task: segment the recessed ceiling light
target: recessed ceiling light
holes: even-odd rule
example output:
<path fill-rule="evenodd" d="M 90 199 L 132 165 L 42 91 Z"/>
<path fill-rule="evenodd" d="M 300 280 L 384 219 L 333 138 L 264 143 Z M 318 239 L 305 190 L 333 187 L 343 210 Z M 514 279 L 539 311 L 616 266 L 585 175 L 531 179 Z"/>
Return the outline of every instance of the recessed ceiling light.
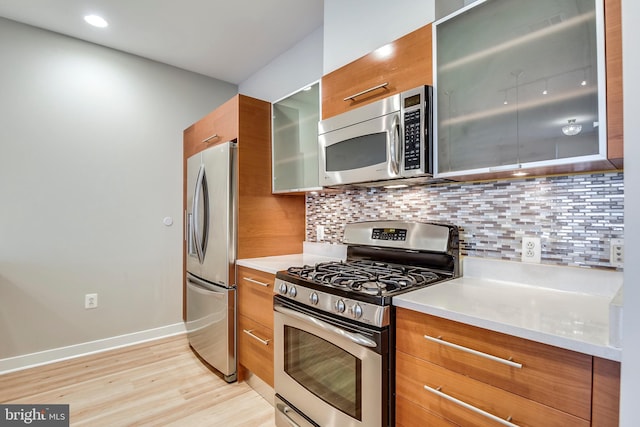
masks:
<path fill-rule="evenodd" d="M 88 15 L 84 17 L 84 19 L 87 23 L 93 26 L 101 28 L 107 27 L 108 25 L 107 21 L 103 18 L 97 15 Z"/>

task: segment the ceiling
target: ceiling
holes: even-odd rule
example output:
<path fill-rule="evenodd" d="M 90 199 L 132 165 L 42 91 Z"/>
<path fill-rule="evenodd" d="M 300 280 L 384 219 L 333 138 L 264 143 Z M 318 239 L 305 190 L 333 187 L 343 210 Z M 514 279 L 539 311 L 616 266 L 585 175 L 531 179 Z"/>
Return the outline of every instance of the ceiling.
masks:
<path fill-rule="evenodd" d="M 0 0 L 0 16 L 126 52 L 232 83 L 239 84 L 318 28 L 323 25 L 323 0 L 74 0 Z M 86 14 L 99 14 L 109 22 L 109 27 L 101 29 L 89 26 L 83 19 Z"/>

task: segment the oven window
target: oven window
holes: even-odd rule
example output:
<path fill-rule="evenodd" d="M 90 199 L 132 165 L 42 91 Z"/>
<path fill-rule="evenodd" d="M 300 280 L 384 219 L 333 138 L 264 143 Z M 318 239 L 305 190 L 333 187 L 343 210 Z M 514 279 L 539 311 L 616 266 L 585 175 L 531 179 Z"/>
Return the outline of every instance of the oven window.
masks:
<path fill-rule="evenodd" d="M 381 132 L 348 139 L 328 146 L 325 148 L 326 158 L 326 172 L 337 172 L 377 165 L 382 163 L 386 163 L 387 150 L 386 146 L 387 140 L 387 136 L 386 132 Z"/>
<path fill-rule="evenodd" d="M 337 346 L 323 339 L 302 330 L 285 325 L 284 336 L 284 366 L 285 372 L 312 393 L 334 407 L 356 419 L 361 421 L 361 360 Z"/>

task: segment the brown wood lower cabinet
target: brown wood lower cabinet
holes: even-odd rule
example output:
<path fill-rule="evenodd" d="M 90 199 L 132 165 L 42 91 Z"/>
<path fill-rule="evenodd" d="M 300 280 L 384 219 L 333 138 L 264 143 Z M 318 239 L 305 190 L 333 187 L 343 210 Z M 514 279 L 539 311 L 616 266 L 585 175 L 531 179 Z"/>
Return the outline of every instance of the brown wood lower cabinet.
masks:
<path fill-rule="evenodd" d="M 238 289 L 238 319 L 237 338 L 239 373 L 239 380 L 243 381 L 247 369 L 273 387 L 274 383 L 273 316 L 273 290 L 275 275 L 246 267 L 238 267 L 237 271 Z"/>
<path fill-rule="evenodd" d="M 621 364 L 618 362 L 594 357 L 593 388 L 592 405 L 592 426 L 597 427 L 617 427 L 619 424 L 620 382 Z"/>
<path fill-rule="evenodd" d="M 238 358 L 241 365 L 259 377 L 273 388 L 274 383 L 273 342 L 273 329 L 268 328 L 242 315 L 238 315 L 238 330 L 237 335 L 238 341 Z"/>
<path fill-rule="evenodd" d="M 589 421 L 566 413 L 545 405 L 451 371 L 432 363 L 398 352 L 396 382 L 397 395 L 412 401 L 428 411 L 433 412 L 458 425 L 471 426 L 493 426 L 497 425 L 493 417 L 508 421 L 518 426 L 571 427 L 586 427 L 590 425 Z M 469 407 L 478 408 L 477 413 Z"/>
<path fill-rule="evenodd" d="M 429 315 L 398 307 L 396 331 L 396 416 L 399 425 L 407 426 L 422 422 L 423 417 L 434 418 L 426 425 L 499 426 L 498 419 L 520 426 L 562 427 L 567 426 L 601 426 L 614 427 L 618 425 L 619 383 L 620 367 L 618 363 Z"/>
<path fill-rule="evenodd" d="M 414 427 L 417 425 L 433 427 L 456 427 L 456 424 L 431 412 L 403 397 L 396 396 L 396 427 Z"/>

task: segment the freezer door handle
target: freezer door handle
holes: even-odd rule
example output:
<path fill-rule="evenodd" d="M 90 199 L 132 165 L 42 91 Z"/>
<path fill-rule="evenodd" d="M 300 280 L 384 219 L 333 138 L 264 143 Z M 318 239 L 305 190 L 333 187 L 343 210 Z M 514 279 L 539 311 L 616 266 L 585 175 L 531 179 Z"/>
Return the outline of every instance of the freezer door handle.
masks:
<path fill-rule="evenodd" d="M 191 288 L 201 293 L 206 293 L 207 295 L 216 294 L 215 296 L 221 298 L 225 297 L 225 293 L 228 289 L 222 287 L 217 286 L 214 284 L 208 283 L 190 274 L 187 274 L 187 278 L 188 284 L 192 284 Z"/>

